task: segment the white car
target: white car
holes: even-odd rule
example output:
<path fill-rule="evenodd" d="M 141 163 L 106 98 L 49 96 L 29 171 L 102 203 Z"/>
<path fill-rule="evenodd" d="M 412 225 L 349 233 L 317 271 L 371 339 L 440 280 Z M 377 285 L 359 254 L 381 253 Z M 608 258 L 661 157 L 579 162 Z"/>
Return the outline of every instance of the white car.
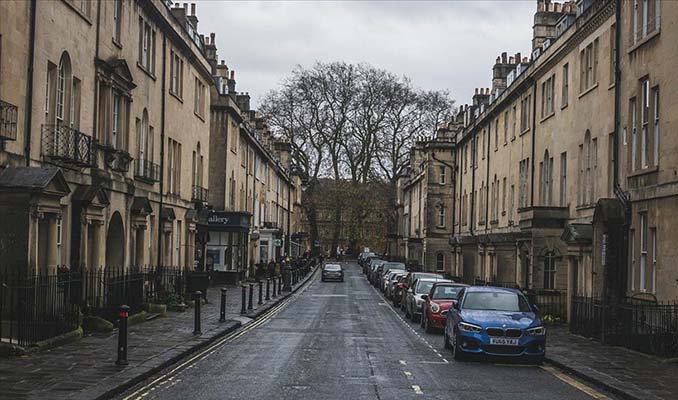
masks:
<path fill-rule="evenodd" d="M 422 312 L 422 307 L 425 301 L 421 296 L 427 294 L 428 295 L 434 283 L 439 282 L 453 282 L 447 279 L 425 278 L 421 278 L 414 281 L 412 288 L 408 288 L 405 306 L 405 316 L 415 322 L 419 322 Z"/>

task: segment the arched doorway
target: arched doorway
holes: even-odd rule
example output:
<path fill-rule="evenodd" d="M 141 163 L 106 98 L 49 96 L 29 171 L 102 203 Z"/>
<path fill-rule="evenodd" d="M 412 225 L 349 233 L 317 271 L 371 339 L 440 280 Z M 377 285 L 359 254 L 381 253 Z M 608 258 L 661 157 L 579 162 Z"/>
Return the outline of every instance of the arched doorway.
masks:
<path fill-rule="evenodd" d="M 108 228 L 106 239 L 106 268 L 123 269 L 125 256 L 124 252 L 125 248 L 124 233 L 124 229 L 121 214 L 116 211 L 111 218 Z"/>

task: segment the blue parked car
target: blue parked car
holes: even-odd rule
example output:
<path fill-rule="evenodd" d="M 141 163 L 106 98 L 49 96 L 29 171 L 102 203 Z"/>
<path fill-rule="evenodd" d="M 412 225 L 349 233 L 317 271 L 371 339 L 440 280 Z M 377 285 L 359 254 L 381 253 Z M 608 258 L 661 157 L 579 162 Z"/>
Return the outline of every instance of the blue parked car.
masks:
<path fill-rule="evenodd" d="M 472 354 L 529 358 L 538 363 L 542 362 L 545 356 L 546 330 L 539 317 L 537 307 L 529 304 L 525 296 L 519 290 L 493 287 L 467 287 L 461 291 L 448 312 L 444 333 L 444 343 L 446 348 L 452 350 L 455 360 L 462 360 Z"/>

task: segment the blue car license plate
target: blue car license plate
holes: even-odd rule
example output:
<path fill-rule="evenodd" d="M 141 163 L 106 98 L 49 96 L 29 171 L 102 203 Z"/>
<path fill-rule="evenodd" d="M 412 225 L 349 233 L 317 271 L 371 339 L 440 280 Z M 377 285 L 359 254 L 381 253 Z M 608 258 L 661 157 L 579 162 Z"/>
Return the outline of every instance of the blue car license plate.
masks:
<path fill-rule="evenodd" d="M 490 338 L 490 344 L 493 345 L 503 345 L 516 346 L 519 344 L 517 338 Z"/>

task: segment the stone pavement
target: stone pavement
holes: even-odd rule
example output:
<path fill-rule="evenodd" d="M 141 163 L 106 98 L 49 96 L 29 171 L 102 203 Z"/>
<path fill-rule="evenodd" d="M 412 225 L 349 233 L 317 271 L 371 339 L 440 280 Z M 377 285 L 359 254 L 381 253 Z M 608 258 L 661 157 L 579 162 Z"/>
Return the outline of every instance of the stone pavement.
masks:
<path fill-rule="evenodd" d="M 549 328 L 547 347 L 547 360 L 556 366 L 580 378 L 602 387 L 611 393 L 622 398 L 650 400 L 659 399 L 678 399 L 678 364 L 659 358 L 616 346 L 605 346 L 596 341 L 569 333 L 566 326 L 558 326 Z"/>
<path fill-rule="evenodd" d="M 176 361 L 247 323 L 288 295 L 284 294 L 257 307 L 258 292 L 255 284 L 253 310 L 248 316 L 241 316 L 241 288 L 233 286 L 227 287 L 226 322 L 218 323 L 220 310 L 220 287 L 211 287 L 208 291 L 209 303 L 201 307 L 202 335 L 193 335 L 194 311 L 191 307 L 185 312 L 168 312 L 166 316 L 132 326 L 128 329 L 128 367 L 119 367 L 114 364 L 117 358 L 117 330 L 106 334 L 88 334 L 79 341 L 48 350 L 14 358 L 0 358 L 0 399 L 95 399 L 118 389 L 123 385 L 131 386 Z M 265 281 L 262 294 L 265 300 Z M 305 278 L 295 288 L 303 284 Z"/>

